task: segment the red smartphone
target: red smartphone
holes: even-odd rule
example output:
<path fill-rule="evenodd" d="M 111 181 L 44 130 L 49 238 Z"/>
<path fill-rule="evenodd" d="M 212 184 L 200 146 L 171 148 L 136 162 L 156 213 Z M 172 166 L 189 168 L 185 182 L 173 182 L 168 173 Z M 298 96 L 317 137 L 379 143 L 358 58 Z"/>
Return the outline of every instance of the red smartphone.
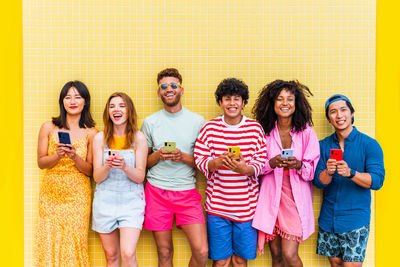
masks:
<path fill-rule="evenodd" d="M 335 159 L 337 161 L 342 161 L 343 159 L 343 153 L 341 149 L 331 149 L 330 152 L 330 157 L 331 159 Z"/>

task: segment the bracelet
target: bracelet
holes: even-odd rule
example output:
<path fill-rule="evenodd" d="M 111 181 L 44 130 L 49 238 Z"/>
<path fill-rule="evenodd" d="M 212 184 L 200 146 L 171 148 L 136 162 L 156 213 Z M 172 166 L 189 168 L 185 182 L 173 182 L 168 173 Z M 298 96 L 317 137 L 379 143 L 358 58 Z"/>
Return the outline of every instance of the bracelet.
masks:
<path fill-rule="evenodd" d="M 301 166 L 297 169 L 300 170 L 302 168 L 303 164 L 304 163 L 300 160 L 299 159 L 300 165 Z"/>

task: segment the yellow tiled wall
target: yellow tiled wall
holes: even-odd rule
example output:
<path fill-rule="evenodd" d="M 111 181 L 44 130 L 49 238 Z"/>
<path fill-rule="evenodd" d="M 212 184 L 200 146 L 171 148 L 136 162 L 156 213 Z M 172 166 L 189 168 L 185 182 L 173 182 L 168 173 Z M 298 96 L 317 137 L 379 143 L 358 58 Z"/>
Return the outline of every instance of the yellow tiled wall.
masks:
<path fill-rule="evenodd" d="M 156 94 L 156 75 L 162 68 L 175 67 L 182 72 L 185 91 L 183 102 L 187 108 L 202 115 L 207 120 L 219 115 L 220 111 L 213 97 L 216 86 L 225 77 L 237 77 L 242 79 L 250 86 L 250 100 L 244 112 L 248 115 L 259 90 L 267 83 L 275 79 L 296 79 L 310 87 L 315 96 L 310 99 L 314 112 L 313 117 L 318 137 L 322 138 L 333 132 L 324 117 L 323 104 L 327 97 L 338 92 L 345 94 L 351 99 L 356 109 L 355 125 L 362 131 L 374 137 L 375 129 L 375 41 L 376 1 L 326 1 L 296 0 L 208 1 L 157 0 L 139 1 L 117 0 L 113 1 L 99 0 L 23 0 L 24 144 L 24 246 L 25 266 L 32 266 L 33 261 L 32 248 L 38 213 L 38 192 L 41 174 L 36 163 L 37 134 L 41 124 L 58 114 L 58 96 L 61 88 L 68 80 L 79 79 L 88 85 L 92 98 L 92 110 L 98 129 L 102 129 L 101 115 L 107 98 L 113 91 L 125 91 L 132 97 L 138 112 L 140 126 L 144 118 L 163 107 Z M 150 232 L 143 231 L 138 247 L 139 266 L 156 266 L 157 261 L 155 245 Z M 316 233 L 300 246 L 300 255 L 305 266 L 329 266 L 326 258 L 315 255 Z M 190 248 L 183 234 L 174 229 L 175 266 L 186 266 L 190 257 Z M 99 237 L 90 231 L 90 256 L 92 266 L 106 266 Z M 375 266 L 375 223 L 372 215 L 370 239 L 364 266 Z M 271 256 L 267 253 L 263 256 L 249 262 L 249 266 L 270 266 Z M 317 221 L 321 200 L 321 192 L 315 189 L 314 212 Z M 204 196 L 205 177 L 199 177 L 198 188 Z"/>

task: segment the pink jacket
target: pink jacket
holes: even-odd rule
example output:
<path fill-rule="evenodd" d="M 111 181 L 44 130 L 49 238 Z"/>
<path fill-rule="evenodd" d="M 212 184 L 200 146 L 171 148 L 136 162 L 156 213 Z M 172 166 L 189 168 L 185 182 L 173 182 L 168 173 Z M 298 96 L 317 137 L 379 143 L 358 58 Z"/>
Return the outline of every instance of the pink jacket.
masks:
<path fill-rule="evenodd" d="M 293 195 L 299 214 L 302 223 L 303 235 L 303 240 L 305 240 L 314 232 L 315 228 L 312 200 L 313 196 L 312 189 L 312 182 L 314 174 L 320 155 L 319 143 L 315 132 L 313 128 L 307 125 L 307 128 L 301 132 L 291 132 L 293 154 L 298 160 L 302 160 L 303 164 L 301 170 L 290 169 L 290 178 Z M 268 160 L 281 153 L 282 147 L 278 130 L 276 126 L 266 138 L 267 144 L 267 161 L 261 172 L 260 178 L 261 186 L 258 201 L 252 225 L 255 228 L 265 233 L 272 234 L 276 222 L 278 210 L 280 202 L 283 176 L 283 168 L 271 169 Z"/>

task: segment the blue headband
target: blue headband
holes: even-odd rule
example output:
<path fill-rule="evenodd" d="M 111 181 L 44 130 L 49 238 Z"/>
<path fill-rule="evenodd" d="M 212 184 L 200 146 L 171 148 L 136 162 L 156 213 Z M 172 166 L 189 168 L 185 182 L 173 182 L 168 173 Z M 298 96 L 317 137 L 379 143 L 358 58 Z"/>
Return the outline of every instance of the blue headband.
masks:
<path fill-rule="evenodd" d="M 328 98 L 328 99 L 325 103 L 325 110 L 326 112 L 328 108 L 330 104 L 331 104 L 337 101 L 343 100 L 351 104 L 350 100 L 345 96 L 340 94 L 336 94 L 332 96 Z M 333 98 L 335 99 L 332 99 Z"/>

